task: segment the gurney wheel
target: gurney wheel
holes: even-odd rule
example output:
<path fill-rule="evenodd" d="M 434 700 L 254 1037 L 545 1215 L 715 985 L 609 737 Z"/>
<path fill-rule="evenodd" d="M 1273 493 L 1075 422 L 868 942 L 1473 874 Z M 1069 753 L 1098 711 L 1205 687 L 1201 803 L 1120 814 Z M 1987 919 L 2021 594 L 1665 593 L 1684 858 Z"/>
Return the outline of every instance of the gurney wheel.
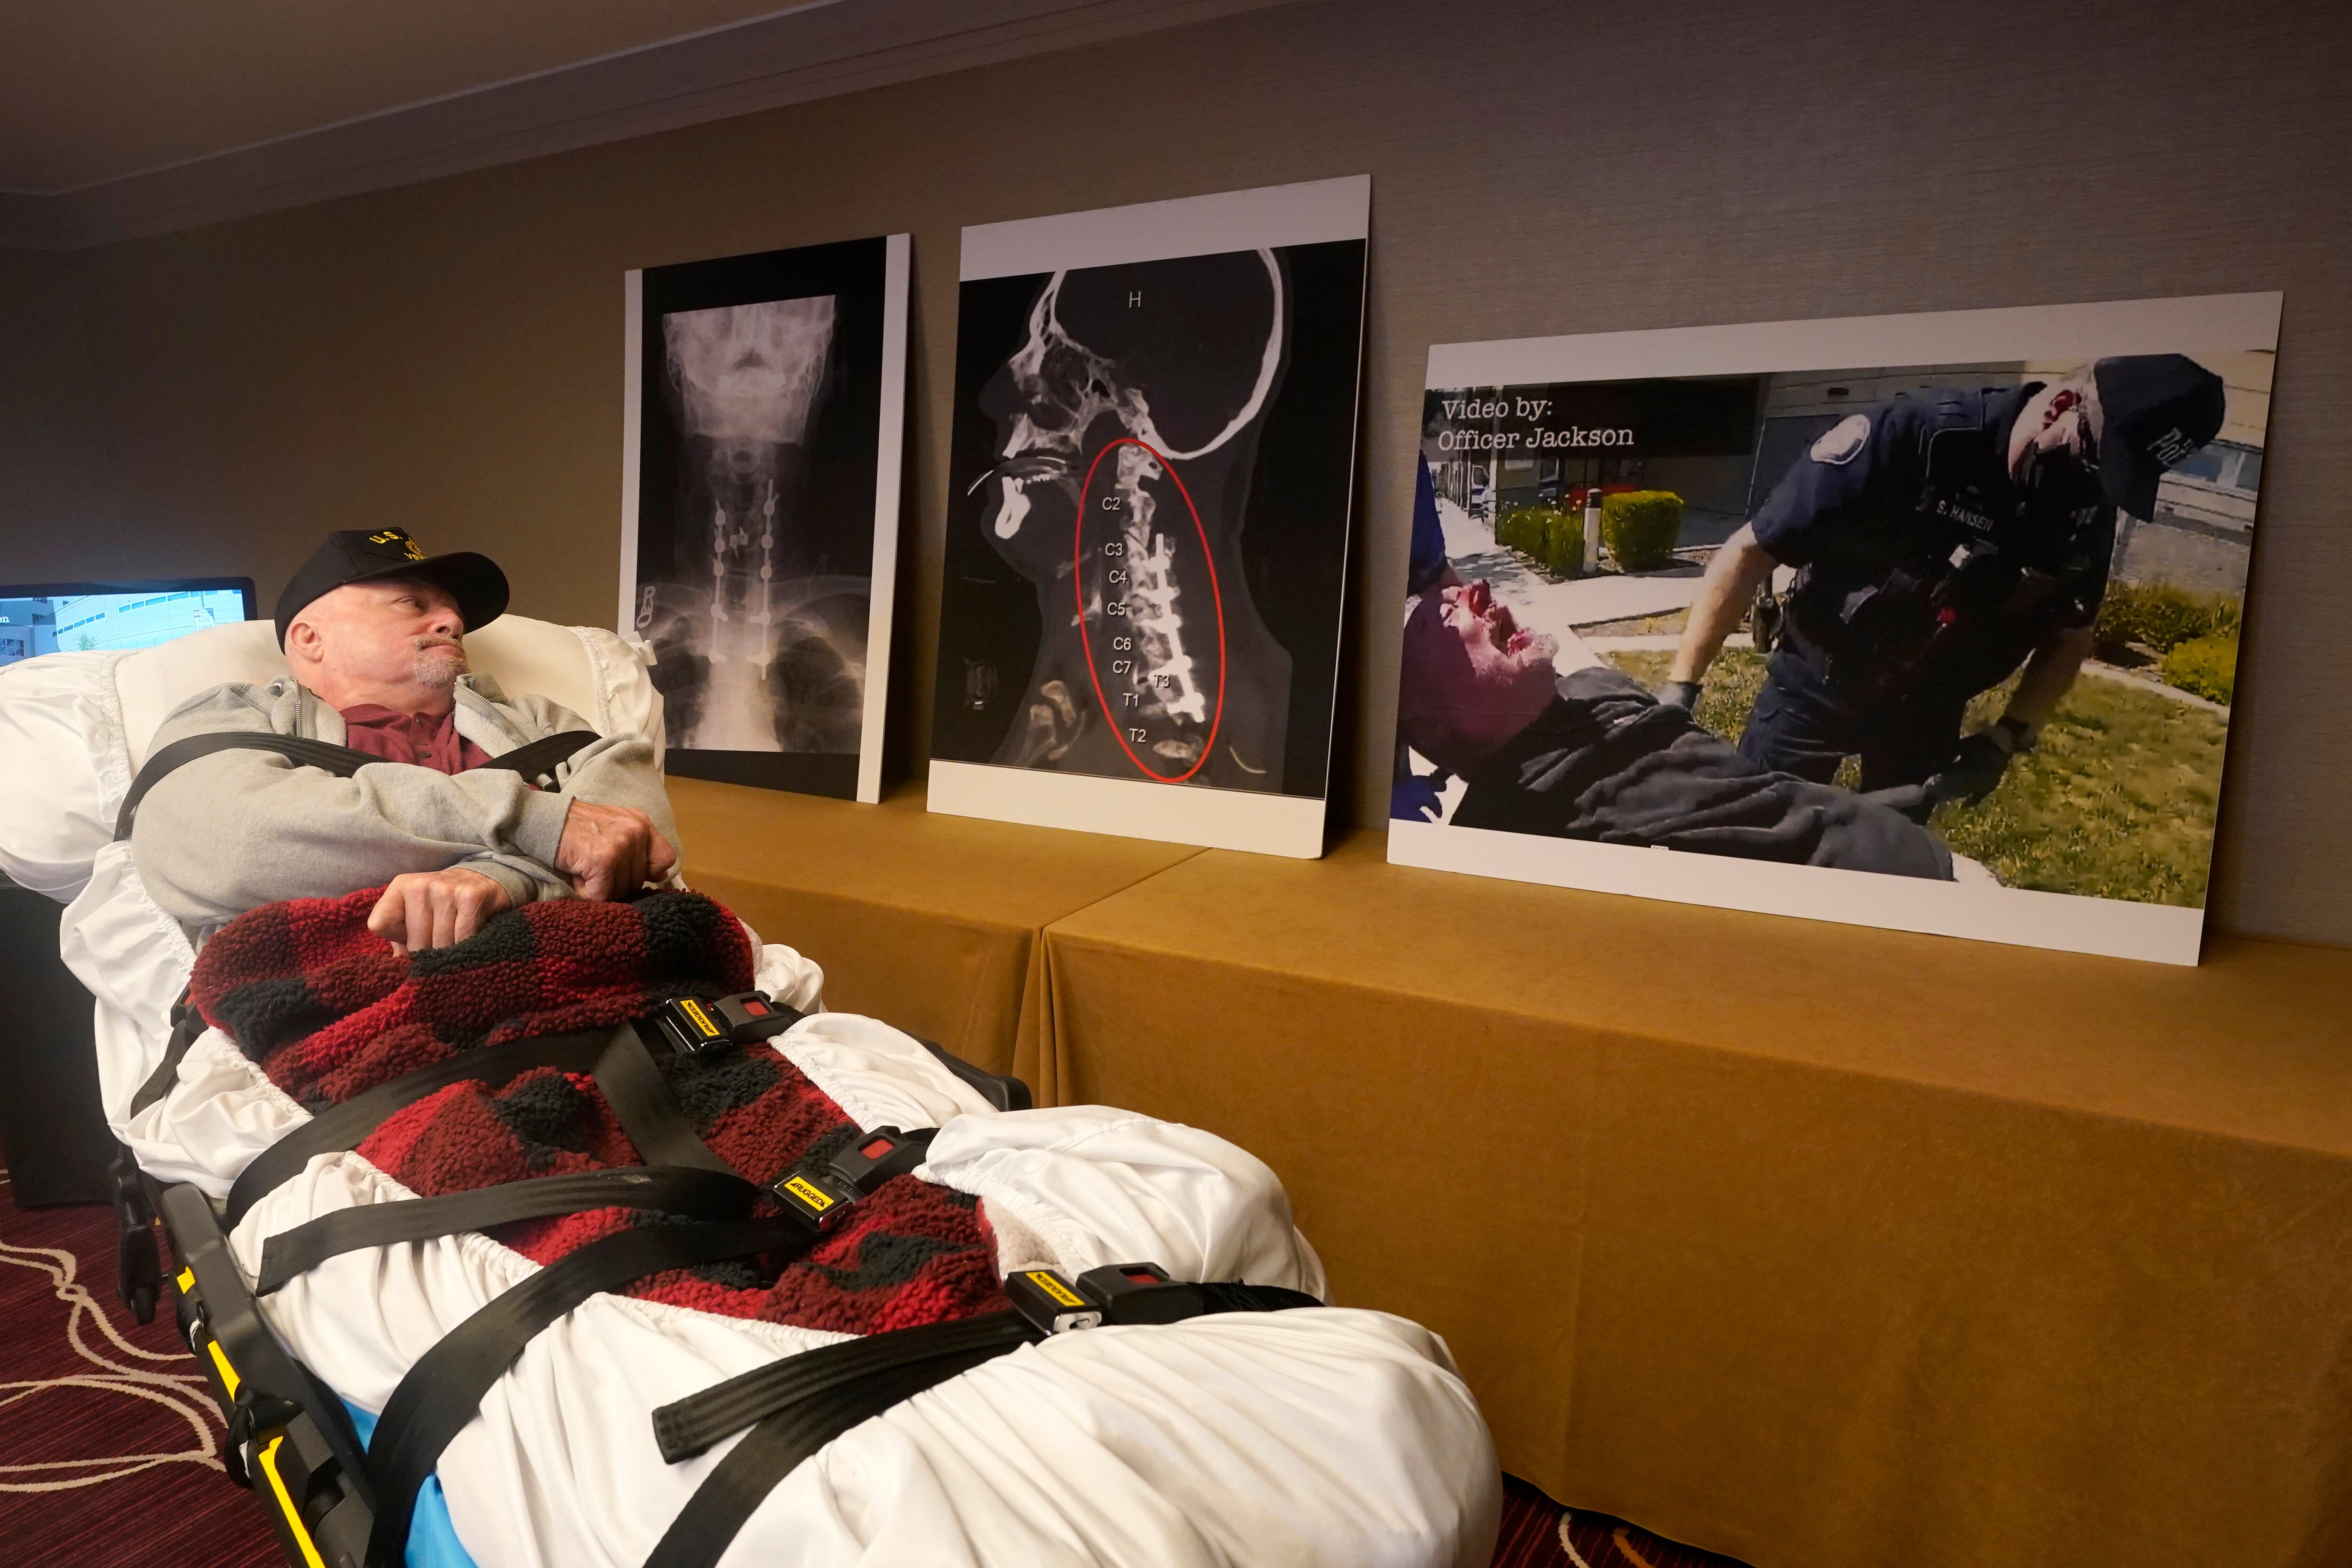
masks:
<path fill-rule="evenodd" d="M 118 1247 L 118 1295 L 141 1326 L 152 1322 L 162 1292 L 160 1252 L 151 1223 L 121 1231 Z"/>

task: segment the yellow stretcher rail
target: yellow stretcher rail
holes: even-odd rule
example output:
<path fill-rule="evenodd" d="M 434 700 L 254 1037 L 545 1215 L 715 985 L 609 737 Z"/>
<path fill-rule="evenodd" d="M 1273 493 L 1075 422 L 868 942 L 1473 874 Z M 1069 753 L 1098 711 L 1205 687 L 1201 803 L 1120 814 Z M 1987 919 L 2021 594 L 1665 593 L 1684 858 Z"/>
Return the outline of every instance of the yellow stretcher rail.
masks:
<path fill-rule="evenodd" d="M 282 1431 L 258 1445 L 254 1465 L 266 1479 L 284 1522 L 286 1535 L 295 1544 L 304 1568 L 328 1568 L 277 1465 L 277 1455 L 285 1439 Z M 208 1332 L 204 1335 L 204 1345 L 227 1398 L 234 1402 L 242 1380 L 218 1342 Z M 176 1287 L 184 1295 L 194 1296 L 195 1284 L 193 1269 L 183 1268 L 173 1279 Z"/>

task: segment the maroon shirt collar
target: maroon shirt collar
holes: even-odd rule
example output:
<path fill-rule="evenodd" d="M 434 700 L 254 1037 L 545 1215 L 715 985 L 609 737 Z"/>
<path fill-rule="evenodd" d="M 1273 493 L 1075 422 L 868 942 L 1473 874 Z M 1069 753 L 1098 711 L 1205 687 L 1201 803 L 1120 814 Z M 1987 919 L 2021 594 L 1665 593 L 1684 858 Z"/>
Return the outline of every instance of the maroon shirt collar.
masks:
<path fill-rule="evenodd" d="M 340 710 L 346 726 L 346 745 L 386 761 L 424 766 L 452 774 L 480 765 L 489 760 L 488 753 L 456 731 L 454 708 L 443 715 L 404 714 L 379 705 L 363 703 Z"/>

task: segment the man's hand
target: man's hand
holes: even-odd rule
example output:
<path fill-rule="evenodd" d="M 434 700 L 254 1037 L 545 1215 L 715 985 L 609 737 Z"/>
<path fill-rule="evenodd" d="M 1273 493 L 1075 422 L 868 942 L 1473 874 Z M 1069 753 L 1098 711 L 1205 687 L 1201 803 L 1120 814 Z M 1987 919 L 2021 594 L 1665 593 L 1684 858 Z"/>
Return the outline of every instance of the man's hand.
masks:
<path fill-rule="evenodd" d="M 676 852 L 646 814 L 633 808 L 606 806 L 574 798 L 571 803 L 557 850 L 554 868 L 569 879 L 581 897 L 593 900 L 614 900 L 633 895 L 648 881 L 666 879 L 677 865 Z"/>
<path fill-rule="evenodd" d="M 497 882 L 478 873 L 454 867 L 436 873 L 407 873 L 393 879 L 370 915 L 367 928 L 404 952 L 449 946 L 472 937 L 490 918 L 511 908 L 510 895 Z"/>

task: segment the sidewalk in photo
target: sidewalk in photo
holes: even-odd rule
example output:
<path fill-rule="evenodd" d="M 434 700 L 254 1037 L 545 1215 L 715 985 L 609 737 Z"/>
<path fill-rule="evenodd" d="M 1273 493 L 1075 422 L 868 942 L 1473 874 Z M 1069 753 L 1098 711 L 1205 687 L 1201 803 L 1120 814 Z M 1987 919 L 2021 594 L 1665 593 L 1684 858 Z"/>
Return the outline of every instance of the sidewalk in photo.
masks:
<path fill-rule="evenodd" d="M 1448 558 L 1463 578 L 1484 578 L 1523 626 L 1559 636 L 1583 626 L 1685 610 L 1696 597 L 1704 573 L 1699 565 L 1686 562 L 1654 574 L 1604 575 L 1551 583 L 1525 557 L 1496 543 L 1491 526 L 1442 496 L 1437 504 Z"/>

